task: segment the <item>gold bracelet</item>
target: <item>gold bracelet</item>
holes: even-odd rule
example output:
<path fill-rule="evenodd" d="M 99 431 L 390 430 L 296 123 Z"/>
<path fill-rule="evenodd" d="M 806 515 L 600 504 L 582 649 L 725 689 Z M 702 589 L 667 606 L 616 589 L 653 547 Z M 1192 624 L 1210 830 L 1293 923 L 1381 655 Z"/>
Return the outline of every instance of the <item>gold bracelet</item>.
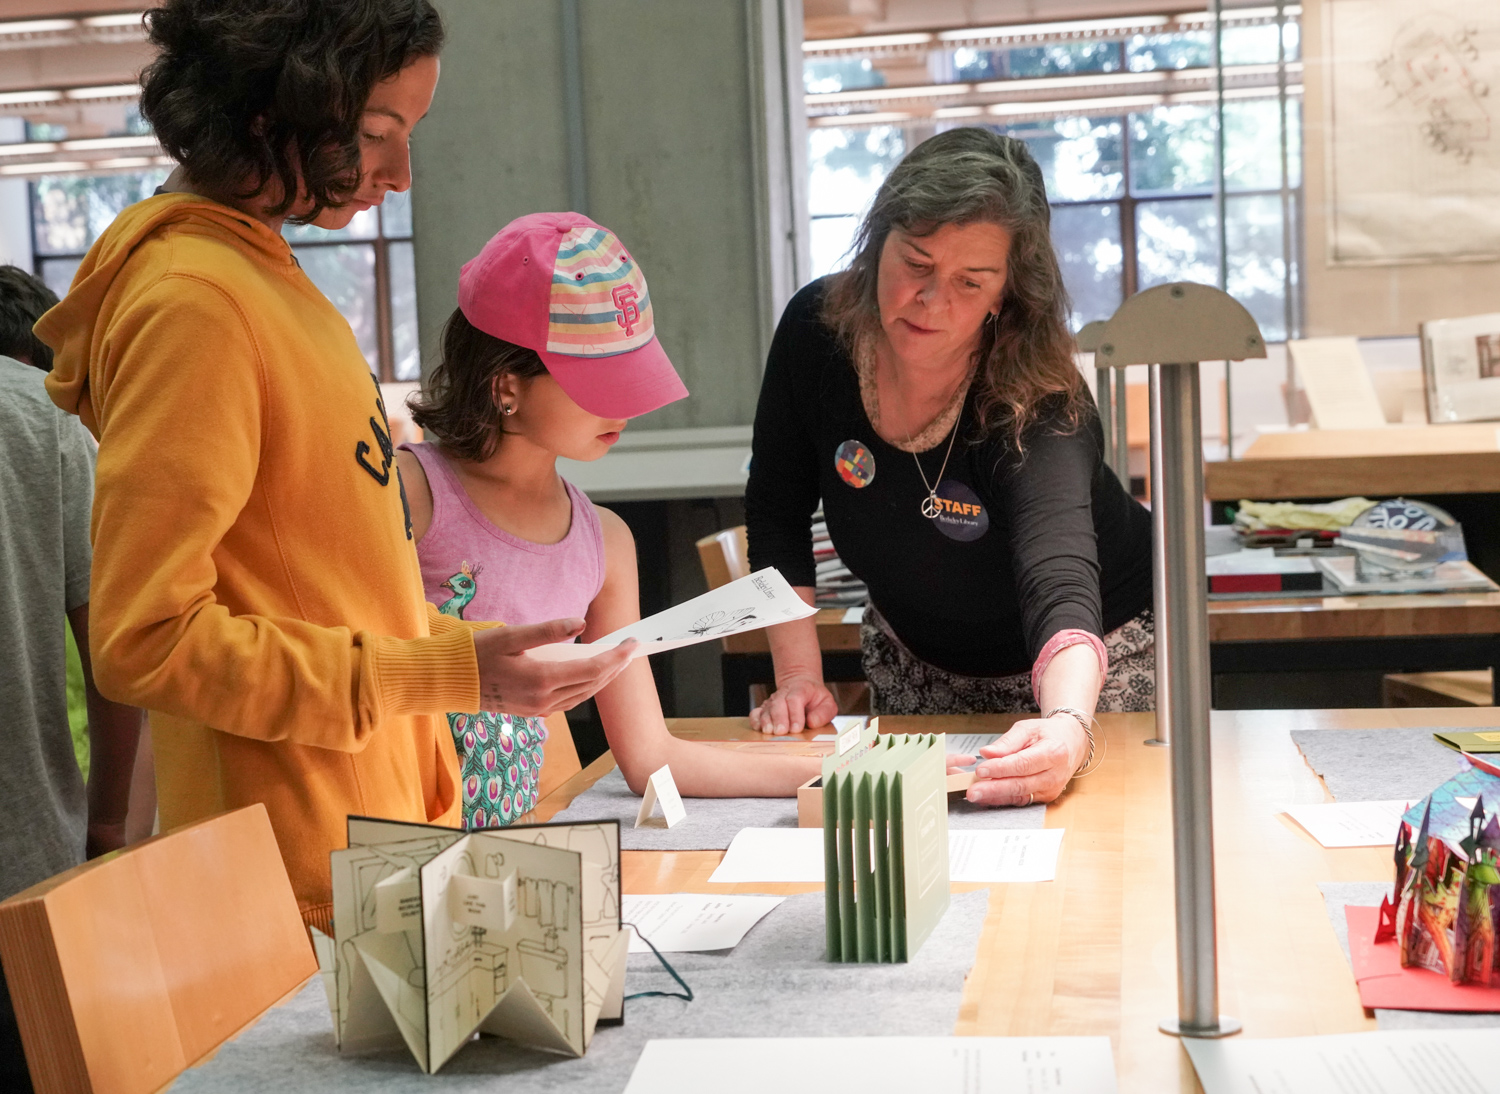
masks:
<path fill-rule="evenodd" d="M 1097 721 L 1075 708 L 1064 706 L 1060 706 L 1052 709 L 1044 716 L 1049 719 L 1059 714 L 1068 714 L 1080 723 L 1085 731 L 1089 746 L 1086 758 L 1070 778 L 1077 778 L 1093 773 L 1089 766 L 1094 763 L 1096 747 L 1096 740 L 1091 726 Z"/>

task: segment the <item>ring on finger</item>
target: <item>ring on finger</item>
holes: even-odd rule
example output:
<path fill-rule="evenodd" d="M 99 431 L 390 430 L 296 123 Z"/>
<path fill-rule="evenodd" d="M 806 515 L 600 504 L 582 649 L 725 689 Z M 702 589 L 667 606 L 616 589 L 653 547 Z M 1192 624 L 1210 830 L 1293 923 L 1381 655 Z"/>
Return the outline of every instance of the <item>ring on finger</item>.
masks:
<path fill-rule="evenodd" d="M 1026 806 L 1031 806 L 1034 802 L 1034 792 L 1028 792 L 1028 798 Z"/>

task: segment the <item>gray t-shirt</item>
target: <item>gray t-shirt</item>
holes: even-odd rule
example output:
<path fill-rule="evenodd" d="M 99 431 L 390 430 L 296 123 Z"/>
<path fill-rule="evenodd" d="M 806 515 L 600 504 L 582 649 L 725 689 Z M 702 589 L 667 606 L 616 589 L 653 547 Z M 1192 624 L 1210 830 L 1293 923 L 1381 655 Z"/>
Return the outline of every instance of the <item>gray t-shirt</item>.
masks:
<path fill-rule="evenodd" d="M 90 532 L 95 446 L 80 421 L 56 407 L 45 392 L 43 371 L 0 355 L 0 900 L 83 861 L 87 819 L 84 783 L 75 759 L 67 714 L 65 613 L 89 601 Z"/>

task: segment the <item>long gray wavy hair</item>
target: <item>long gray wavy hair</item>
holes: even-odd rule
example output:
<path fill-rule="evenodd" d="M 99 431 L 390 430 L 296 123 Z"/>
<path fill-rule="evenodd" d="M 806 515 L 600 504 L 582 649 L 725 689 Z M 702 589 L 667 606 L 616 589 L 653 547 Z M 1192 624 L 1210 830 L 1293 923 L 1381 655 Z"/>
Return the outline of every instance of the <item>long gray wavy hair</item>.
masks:
<path fill-rule="evenodd" d="M 1012 239 L 998 320 L 982 325 L 973 384 L 982 435 L 1007 427 L 1019 449 L 1026 430 L 1042 414 L 1069 429 L 1076 428 L 1088 404 L 1087 390 L 1073 357 L 1074 343 L 1068 328 L 1068 299 L 1050 236 L 1050 212 L 1041 170 L 1023 141 L 979 128 L 958 128 L 931 137 L 908 154 L 884 181 L 855 239 L 855 255 L 848 268 L 831 277 L 821 316 L 854 358 L 881 329 L 877 293 L 879 259 L 893 228 L 921 238 L 949 224 L 993 223 L 1005 229 Z"/>

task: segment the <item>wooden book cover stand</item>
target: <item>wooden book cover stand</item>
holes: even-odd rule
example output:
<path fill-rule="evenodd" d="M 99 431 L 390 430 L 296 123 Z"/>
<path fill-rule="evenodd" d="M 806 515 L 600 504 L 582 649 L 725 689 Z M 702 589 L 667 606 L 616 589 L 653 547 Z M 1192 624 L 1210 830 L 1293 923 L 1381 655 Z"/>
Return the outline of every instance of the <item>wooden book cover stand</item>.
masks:
<path fill-rule="evenodd" d="M 28 1063 L 37 1094 L 151 1094 L 206 1057 L 318 969 L 264 806 L 256 804 L 166 834 L 62 873 L 0 903 L 0 949 Z"/>

